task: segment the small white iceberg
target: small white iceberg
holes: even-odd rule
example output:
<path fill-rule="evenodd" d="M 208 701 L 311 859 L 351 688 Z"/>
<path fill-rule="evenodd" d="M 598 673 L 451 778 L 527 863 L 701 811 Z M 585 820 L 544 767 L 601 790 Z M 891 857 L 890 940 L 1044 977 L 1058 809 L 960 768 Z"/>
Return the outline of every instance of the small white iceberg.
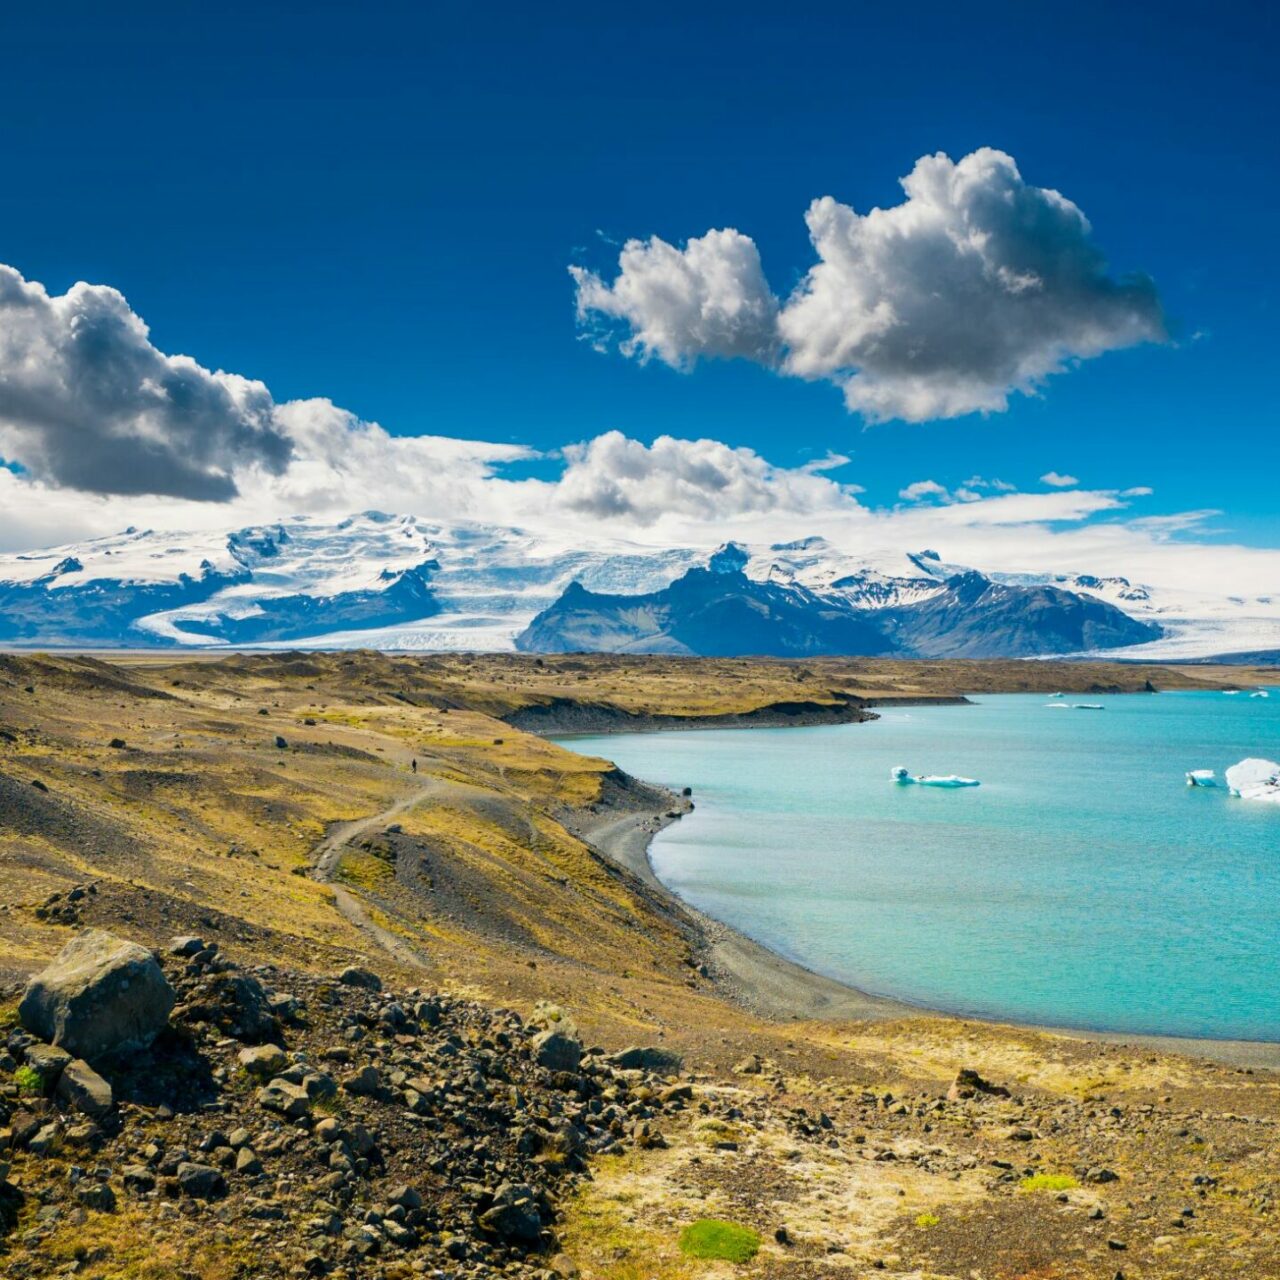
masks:
<path fill-rule="evenodd" d="M 1248 758 L 1226 770 L 1225 778 L 1231 794 L 1240 798 L 1280 805 L 1280 764 L 1259 758 Z"/>
<path fill-rule="evenodd" d="M 1198 769 L 1186 772 L 1186 783 L 1190 787 L 1215 788 L 1217 784 L 1215 771 L 1211 769 Z"/>
<path fill-rule="evenodd" d="M 978 780 L 962 777 L 958 775 L 926 775 L 910 776 L 906 767 L 896 766 L 890 770 L 891 780 L 900 785 L 914 784 L 942 788 L 975 787 L 981 785 Z"/>

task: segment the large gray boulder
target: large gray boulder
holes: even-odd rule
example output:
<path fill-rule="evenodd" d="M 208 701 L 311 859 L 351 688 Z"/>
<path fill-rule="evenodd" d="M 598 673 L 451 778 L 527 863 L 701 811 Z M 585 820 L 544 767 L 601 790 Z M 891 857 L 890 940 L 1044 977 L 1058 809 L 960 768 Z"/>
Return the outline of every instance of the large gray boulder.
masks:
<path fill-rule="evenodd" d="M 153 955 L 143 947 L 100 930 L 88 930 L 67 944 L 49 967 L 30 980 L 19 1005 L 19 1017 L 26 1030 L 92 1064 L 117 1053 L 146 1048 L 166 1024 L 176 996 Z"/>

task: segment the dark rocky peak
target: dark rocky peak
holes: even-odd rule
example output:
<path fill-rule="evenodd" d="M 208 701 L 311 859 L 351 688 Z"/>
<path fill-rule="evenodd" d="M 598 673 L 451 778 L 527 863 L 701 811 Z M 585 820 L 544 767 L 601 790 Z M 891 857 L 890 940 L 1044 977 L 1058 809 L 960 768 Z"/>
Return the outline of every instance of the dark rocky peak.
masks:
<path fill-rule="evenodd" d="M 712 573 L 730 573 L 741 572 L 750 560 L 749 553 L 739 543 L 727 542 L 717 549 L 709 559 L 708 568 Z"/>

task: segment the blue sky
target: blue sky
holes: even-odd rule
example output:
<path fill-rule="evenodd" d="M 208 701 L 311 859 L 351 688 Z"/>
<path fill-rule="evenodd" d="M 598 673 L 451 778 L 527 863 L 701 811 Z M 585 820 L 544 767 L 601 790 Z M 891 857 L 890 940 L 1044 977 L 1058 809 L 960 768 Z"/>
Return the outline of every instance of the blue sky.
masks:
<path fill-rule="evenodd" d="M 121 289 L 160 349 L 266 382 L 276 402 L 321 395 L 400 436 L 424 432 L 552 449 L 614 429 L 646 443 L 662 433 L 745 445 L 786 468 L 833 451 L 853 459 L 835 478 L 862 486 L 866 504 L 894 504 L 902 487 L 926 478 L 952 489 L 976 473 L 1027 488 L 1052 469 L 1099 490 L 1151 486 L 1143 515 L 1222 508 L 1208 535 L 1259 546 L 1280 545 L 1275 488 L 1276 99 L 1277 16 L 1267 5 L 948 5 L 652 6 L 226 5 L 11 6 L 0 19 L 0 41 L 10 53 L 0 88 L 0 146 L 9 170 L 0 193 L 0 260 L 57 294 L 79 279 Z M 1028 184 L 1059 190 L 1085 212 L 1114 273 L 1145 272 L 1155 281 L 1173 341 L 1111 352 L 1047 381 L 1040 397 L 1014 396 L 1007 413 L 867 426 L 829 382 L 783 377 L 752 362 L 704 360 L 687 373 L 594 350 L 575 321 L 571 262 L 612 275 L 623 239 L 656 235 L 674 244 L 724 226 L 753 237 L 774 292 L 785 296 L 814 261 L 803 218 L 810 199 L 829 194 L 861 211 L 902 201 L 899 183 L 919 157 L 942 151 L 957 159 L 983 146 L 1009 153 Z"/>

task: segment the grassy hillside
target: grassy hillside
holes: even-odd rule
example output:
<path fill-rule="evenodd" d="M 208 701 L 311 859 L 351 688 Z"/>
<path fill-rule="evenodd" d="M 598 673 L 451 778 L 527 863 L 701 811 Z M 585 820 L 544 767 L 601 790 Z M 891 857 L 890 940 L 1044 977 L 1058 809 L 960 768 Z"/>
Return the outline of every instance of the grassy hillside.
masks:
<path fill-rule="evenodd" d="M 612 814 L 660 815 L 682 804 L 505 722 L 534 706 L 587 707 L 635 718 L 743 716 L 783 704 L 813 709 L 1007 689 L 1130 690 L 1252 684 L 1258 674 L 1237 669 L 1034 663 L 771 662 L 652 659 L 287 654 L 186 661 L 0 656 L 0 977 L 10 994 L 78 930 L 92 924 L 158 947 L 175 934 L 200 933 L 237 961 L 317 977 L 361 962 L 391 982 L 530 1012 L 543 1000 L 569 1011 L 589 1043 L 664 1045 L 682 1054 L 694 1102 L 660 1121 L 662 1144 L 628 1139 L 622 1152 L 592 1159 L 591 1178 L 568 1181 L 557 1228 L 562 1247 L 587 1277 L 1020 1276 L 1024 1277 L 1280 1275 L 1274 1218 L 1280 1199 L 1280 1077 L 1136 1046 L 1124 1047 L 927 1016 L 836 1023 L 762 1017 L 725 994 L 703 923 L 572 833 Z M 681 1233 L 704 1217 L 744 1227 L 760 1236 L 759 1252 L 733 1264 L 681 1250 Z M 108 1221 L 91 1218 L 98 1257 L 78 1274 L 141 1277 Z M 947 1098 L 958 1069 L 971 1067 L 1012 1094 Z M 53 1274 L 34 1250 L 17 1251 L 12 1274 Z M 187 1259 L 193 1274 L 253 1275 L 251 1261 L 217 1272 Z M 357 1274 L 410 1275 L 386 1257 Z M 97 890 L 71 903 L 67 891 L 91 883 Z"/>

